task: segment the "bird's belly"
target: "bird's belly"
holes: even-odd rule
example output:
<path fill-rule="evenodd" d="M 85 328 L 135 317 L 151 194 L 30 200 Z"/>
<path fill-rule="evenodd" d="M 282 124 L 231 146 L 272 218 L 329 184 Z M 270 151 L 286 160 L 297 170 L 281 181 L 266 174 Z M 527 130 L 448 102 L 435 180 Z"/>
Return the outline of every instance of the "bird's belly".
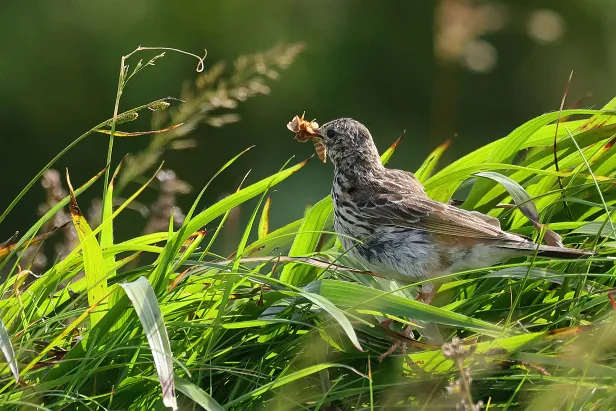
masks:
<path fill-rule="evenodd" d="M 426 235 L 421 231 L 406 229 L 376 229 L 371 235 L 360 236 L 356 227 L 347 225 L 335 219 L 335 228 L 345 253 L 371 271 L 387 278 L 410 282 L 427 279 L 444 274 L 443 273 L 439 256 L 435 248 L 427 239 Z"/>
<path fill-rule="evenodd" d="M 505 261 L 512 258 L 527 254 L 524 250 L 515 250 L 497 247 L 486 244 L 480 244 L 470 249 L 457 247 L 449 247 L 449 251 L 453 253 L 451 260 L 452 262 L 449 271 L 452 273 L 475 269 L 486 268 Z"/>

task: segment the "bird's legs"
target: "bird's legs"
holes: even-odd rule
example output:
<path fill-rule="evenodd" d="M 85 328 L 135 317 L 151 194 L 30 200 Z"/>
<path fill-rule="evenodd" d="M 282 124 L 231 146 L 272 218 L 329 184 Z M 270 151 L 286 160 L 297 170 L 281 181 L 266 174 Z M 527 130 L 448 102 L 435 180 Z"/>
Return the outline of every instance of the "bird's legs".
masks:
<path fill-rule="evenodd" d="M 427 283 L 425 283 L 415 300 L 418 301 L 422 301 L 426 304 L 430 304 L 436 295 L 441 284 L 434 285 Z M 406 358 L 407 342 L 402 340 L 397 340 L 389 349 L 378 357 L 378 362 L 382 362 L 387 357 L 395 352 L 398 347 L 402 346 L 402 353 Z M 411 338 L 411 336 L 413 325 L 407 326 L 403 335 L 408 338 Z M 378 324 L 384 327 L 388 328 L 393 321 L 392 319 L 387 319 Z"/>
<path fill-rule="evenodd" d="M 389 349 L 378 357 L 378 362 L 382 362 L 385 358 L 394 353 L 398 347 L 402 346 L 403 355 L 406 355 L 407 342 L 402 340 L 397 340 Z M 407 327 L 403 335 L 408 338 L 412 338 L 411 335 L 413 326 L 412 324 Z M 383 322 L 382 321 L 381 325 L 388 321 L 387 320 Z"/>

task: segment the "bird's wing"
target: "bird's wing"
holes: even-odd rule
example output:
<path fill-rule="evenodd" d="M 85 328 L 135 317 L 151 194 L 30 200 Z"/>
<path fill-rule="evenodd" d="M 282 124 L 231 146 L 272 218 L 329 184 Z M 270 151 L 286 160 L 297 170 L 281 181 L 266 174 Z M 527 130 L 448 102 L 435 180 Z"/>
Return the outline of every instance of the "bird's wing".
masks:
<path fill-rule="evenodd" d="M 436 234 L 486 239 L 524 241 L 521 237 L 502 231 L 499 226 L 494 223 L 493 219 L 486 216 L 480 218 L 476 212 L 471 212 L 446 204 L 435 201 L 429 198 L 422 193 L 412 192 L 414 193 L 375 193 L 356 202 L 362 218 L 377 225 L 383 225 L 413 228 Z"/>

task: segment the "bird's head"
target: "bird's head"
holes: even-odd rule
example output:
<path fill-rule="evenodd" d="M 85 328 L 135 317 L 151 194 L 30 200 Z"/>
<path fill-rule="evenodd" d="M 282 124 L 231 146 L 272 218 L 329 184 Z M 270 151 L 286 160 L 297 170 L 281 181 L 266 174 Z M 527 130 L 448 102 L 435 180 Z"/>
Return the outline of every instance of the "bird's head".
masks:
<path fill-rule="evenodd" d="M 326 123 L 320 127 L 314 127 L 317 123 L 308 123 L 308 127 L 303 128 L 307 131 L 297 133 L 296 136 L 299 141 L 306 141 L 310 140 L 314 142 L 321 160 L 325 161 L 326 155 L 336 167 L 370 165 L 377 167 L 381 165 L 380 158 L 377 150 L 370 133 L 364 125 L 354 119 L 348 118 L 341 118 Z M 323 152 L 319 153 L 320 146 Z"/>

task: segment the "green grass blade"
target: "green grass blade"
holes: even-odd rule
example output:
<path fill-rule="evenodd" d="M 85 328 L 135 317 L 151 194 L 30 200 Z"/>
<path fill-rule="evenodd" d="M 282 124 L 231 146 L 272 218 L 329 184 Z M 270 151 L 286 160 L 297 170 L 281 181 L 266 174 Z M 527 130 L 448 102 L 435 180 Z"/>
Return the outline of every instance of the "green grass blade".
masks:
<path fill-rule="evenodd" d="M 572 230 L 570 234 L 583 234 L 591 236 L 604 237 L 608 237 L 616 240 L 616 232 L 604 221 L 592 221 Z"/>
<path fill-rule="evenodd" d="M 497 361 L 523 349 L 528 348 L 554 340 L 559 340 L 569 336 L 577 335 L 580 331 L 582 327 L 571 327 L 571 328 L 554 331 L 549 331 L 529 333 L 508 337 L 497 338 L 492 340 L 479 343 L 475 345 L 477 354 L 484 354 L 487 361 L 491 355 Z M 433 350 L 419 353 L 409 354 L 414 363 L 421 366 L 424 370 L 434 374 L 441 374 L 449 371 L 457 366 L 453 360 L 446 358 L 443 354 L 442 350 Z"/>
<path fill-rule="evenodd" d="M 243 255 L 250 256 L 263 256 L 272 255 L 290 246 L 293 242 L 295 236 L 301 226 L 303 219 L 300 219 L 288 224 L 269 233 L 264 237 L 247 246 Z"/>
<path fill-rule="evenodd" d="M 57 212 L 69 204 L 71 198 L 69 194 L 42 216 L 21 238 L 15 245 L 13 249 L 4 260 L 0 262 L 0 270 L 4 267 L 6 263 L 19 249 L 22 245 L 30 240 Z M 75 190 L 75 196 L 78 196 L 86 190 L 103 175 L 105 170 L 102 170 L 84 184 Z"/>
<path fill-rule="evenodd" d="M 4 355 L 7 361 L 9 367 L 12 373 L 15 378 L 15 382 L 18 383 L 19 381 L 19 371 L 14 350 L 11 341 L 10 337 L 1 319 L 0 320 L 0 349 Z M 0 375 L 2 372 L 0 369 Z"/>
<path fill-rule="evenodd" d="M 514 130 L 507 136 L 485 146 L 461 158 L 447 166 L 427 180 L 425 185 L 429 185 L 435 180 L 443 179 L 448 181 L 448 177 L 463 168 L 488 162 L 493 163 L 498 163 L 512 158 L 520 150 L 527 147 L 528 142 L 532 140 L 533 135 L 538 132 L 545 126 L 559 118 L 559 112 L 550 112 L 542 115 L 531 120 Z M 430 196 L 440 201 L 448 201 L 457 188 L 459 184 L 449 184 L 447 185 L 435 184 L 435 188 L 429 190 Z M 608 114 L 615 114 L 611 111 L 599 110 L 562 110 L 562 117 L 578 114 L 583 115 Z M 475 205 L 469 203 L 468 206 L 473 209 Z M 474 171 L 490 171 L 490 169 L 478 170 Z M 552 130 L 551 138 L 553 139 L 554 134 Z"/>
<path fill-rule="evenodd" d="M 353 283 L 327 279 L 311 284 L 307 289 L 325 297 L 337 306 L 349 307 L 355 310 L 364 310 L 420 320 L 475 330 L 492 336 L 503 335 L 503 328 L 493 324 L 416 301 L 379 290 Z"/>
<path fill-rule="evenodd" d="M 382 164 L 386 165 L 396 150 L 400 142 L 401 142 L 402 136 L 400 136 L 390 146 L 381 156 L 381 160 Z"/>
<path fill-rule="evenodd" d="M 180 378 L 176 378 L 175 381 L 177 390 L 181 392 L 186 396 L 199 405 L 208 411 L 224 411 L 225 409 L 208 394 L 203 390 L 191 382 Z"/>
<path fill-rule="evenodd" d="M 186 220 L 182 227 L 168 242 L 151 277 L 151 281 L 157 291 L 167 290 L 167 271 L 169 267 L 169 263 L 182 245 L 190 235 L 205 226 L 213 220 L 235 207 L 260 194 L 289 177 L 306 165 L 308 159 L 240 190 L 228 196 L 189 219 L 187 214 Z M 196 208 L 196 201 L 191 210 Z"/>
<path fill-rule="evenodd" d="M 227 403 L 223 406 L 227 409 L 246 400 L 259 396 L 271 390 L 285 385 L 310 375 L 329 368 L 337 367 L 349 370 L 365 378 L 369 378 L 353 368 L 343 364 L 327 363 L 321 364 L 310 366 L 282 377 L 277 378 L 276 380 L 266 384 Z"/>
<path fill-rule="evenodd" d="M 103 196 L 101 224 L 102 228 L 100 234 L 100 245 L 102 249 L 108 249 L 114 245 L 114 232 L 112 215 L 113 213 L 113 199 L 115 182 L 121 168 L 122 162 L 119 163 L 110 181 L 107 189 Z M 106 272 L 106 278 L 112 279 L 116 274 L 115 267 L 115 254 L 108 253 L 103 255 L 103 262 Z M 114 288 L 110 295 L 109 302 L 111 307 L 121 298 L 120 289 Z M 120 319 L 114 324 L 113 330 L 120 329 L 126 320 L 126 316 Z M 110 151 L 112 141 L 110 136 Z"/>
<path fill-rule="evenodd" d="M 290 249 L 289 256 L 303 256 L 311 253 L 315 251 L 322 234 L 320 232 L 332 225 L 332 216 L 333 206 L 331 197 L 326 197 L 310 208 L 310 209 L 303 219 L 300 228 Z M 282 281 L 294 285 L 302 285 L 312 281 L 315 277 L 318 271 L 308 266 L 298 266 L 294 264 L 287 264 L 284 268 L 280 277 Z"/>
<path fill-rule="evenodd" d="M 104 299 L 108 294 L 105 265 L 101 248 L 88 223 L 81 211 L 76 200 L 75 193 L 71 184 L 69 174 L 67 168 L 66 175 L 67 183 L 71 197 L 70 208 L 70 213 L 82 248 L 84 265 L 84 271 L 88 286 L 88 304 L 92 306 Z M 101 310 L 102 306 L 98 309 L 93 311 L 90 316 L 90 320 L 93 326 L 105 315 Z"/>
<path fill-rule="evenodd" d="M 260 240 L 264 238 L 269 232 L 269 218 L 272 199 L 272 194 L 270 194 L 265 202 L 261 215 L 258 226 L 258 239 Z"/>
<path fill-rule="evenodd" d="M 270 187 L 277 185 L 298 171 L 307 164 L 306 160 L 242 189 L 237 192 L 230 195 L 199 213 L 192 218 L 186 227 L 186 233 L 193 233 L 227 211 L 262 193 Z"/>
<path fill-rule="evenodd" d="M 434 171 L 437 166 L 440 159 L 445 151 L 451 144 L 451 140 L 447 140 L 447 141 L 440 145 L 434 150 L 416 171 L 415 175 L 418 180 L 423 183 L 433 175 Z"/>
<path fill-rule="evenodd" d="M 163 403 L 174 410 L 178 409 L 176 400 L 173 366 L 171 346 L 165 325 L 155 293 L 147 279 L 144 277 L 139 277 L 136 281 L 128 283 L 120 284 L 126 293 L 133 305 L 144 330 L 152 354 L 162 390 L 163 396 Z"/>
<path fill-rule="evenodd" d="M 88 136 L 94 133 L 94 132 L 102 127 L 106 126 L 111 119 L 108 119 L 94 127 L 78 137 L 66 147 L 44 166 L 20 192 L 11 202 L 0 216 L 0 223 L 1 223 L 21 199 L 53 164 L 65 154 Z M 153 104 L 169 99 L 167 98 L 163 98 L 135 108 L 129 111 L 132 112 L 136 112 L 147 108 Z M 106 168 L 103 172 L 106 172 Z"/>
<path fill-rule="evenodd" d="M 502 174 L 491 171 L 486 172 L 480 172 L 475 174 L 476 176 L 493 180 L 504 187 L 512 198 L 514 202 L 519 208 L 523 214 L 533 221 L 539 221 L 539 214 L 532 198 L 521 185 L 514 180 Z"/>

